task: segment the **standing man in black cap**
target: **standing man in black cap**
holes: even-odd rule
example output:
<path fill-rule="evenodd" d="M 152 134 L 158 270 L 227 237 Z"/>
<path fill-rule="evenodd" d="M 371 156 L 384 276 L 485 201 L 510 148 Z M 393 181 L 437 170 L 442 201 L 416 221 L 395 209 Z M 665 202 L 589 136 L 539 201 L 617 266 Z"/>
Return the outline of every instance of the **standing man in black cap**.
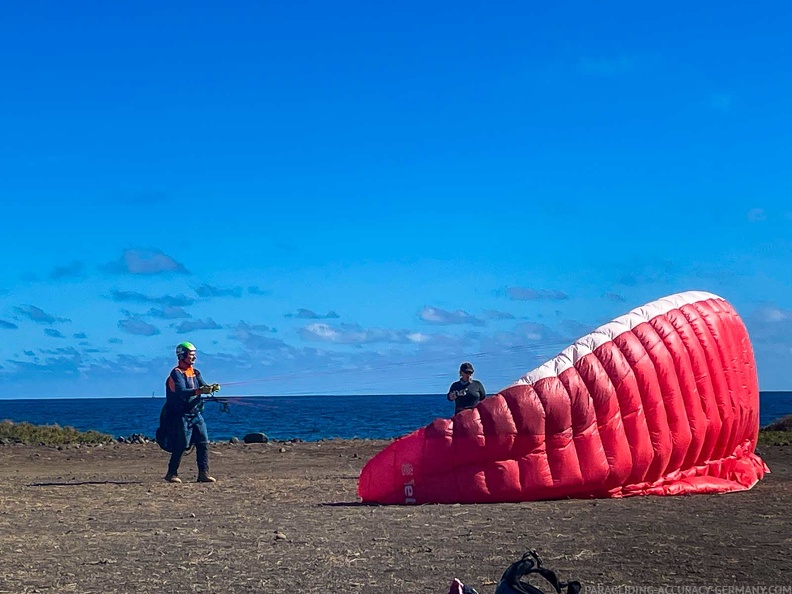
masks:
<path fill-rule="evenodd" d="M 447 395 L 447 399 L 455 403 L 455 415 L 463 410 L 473 408 L 481 401 L 485 400 L 486 392 L 482 382 L 471 378 L 475 370 L 470 362 L 463 362 L 459 370 L 460 380 L 453 383 L 450 387 Z"/>

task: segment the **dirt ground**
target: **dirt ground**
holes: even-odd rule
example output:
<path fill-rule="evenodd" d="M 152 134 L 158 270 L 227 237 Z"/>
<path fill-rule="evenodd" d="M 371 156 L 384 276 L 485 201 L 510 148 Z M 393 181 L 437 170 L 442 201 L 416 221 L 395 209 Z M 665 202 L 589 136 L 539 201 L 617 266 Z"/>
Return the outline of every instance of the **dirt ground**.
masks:
<path fill-rule="evenodd" d="M 108 446 L 55 448 L 14 445 L 0 446 L 0 593 L 156 593 L 196 592 L 241 593 L 446 593 L 454 576 L 483 593 L 491 594 L 506 566 L 534 547 L 561 579 L 579 579 L 590 592 L 611 593 L 639 585 L 659 594 L 667 586 L 792 585 L 792 447 L 763 447 L 759 450 L 772 472 L 751 491 L 717 496 L 647 497 L 618 500 L 569 500 L 520 504 L 395 506 L 361 506 L 356 495 L 357 475 L 365 462 L 388 443 L 381 441 L 328 441 L 290 444 L 214 444 L 211 449 L 212 472 L 220 481 L 213 485 L 195 484 L 195 455 L 186 456 L 180 474 L 186 482 L 178 486 L 162 481 L 168 456 L 154 444 L 117 444 Z"/>

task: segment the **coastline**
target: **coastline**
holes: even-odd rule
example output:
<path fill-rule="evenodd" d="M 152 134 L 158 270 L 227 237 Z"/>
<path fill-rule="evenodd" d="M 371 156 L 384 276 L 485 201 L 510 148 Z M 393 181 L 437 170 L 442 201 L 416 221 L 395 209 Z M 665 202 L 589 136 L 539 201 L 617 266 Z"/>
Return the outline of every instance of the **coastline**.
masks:
<path fill-rule="evenodd" d="M 314 441 L 321 439 L 391 439 L 405 435 L 430 423 L 437 418 L 448 418 L 453 411 L 445 396 L 433 395 L 394 396 L 401 405 L 395 410 L 391 396 L 343 396 L 328 398 L 318 396 L 247 398 L 231 398 L 229 414 L 222 413 L 218 406 L 208 403 L 205 412 L 210 440 L 224 443 L 234 437 L 241 439 L 249 432 L 264 432 L 270 439 Z M 73 427 L 82 431 L 94 430 L 115 437 L 127 437 L 137 433 L 151 438 L 155 433 L 164 399 L 139 399 L 5 400 L 0 405 L 0 420 L 7 419 L 13 422 L 29 422 L 36 425 L 58 424 L 62 427 Z M 792 393 L 781 392 L 760 401 L 760 424 L 764 426 L 792 412 Z"/>

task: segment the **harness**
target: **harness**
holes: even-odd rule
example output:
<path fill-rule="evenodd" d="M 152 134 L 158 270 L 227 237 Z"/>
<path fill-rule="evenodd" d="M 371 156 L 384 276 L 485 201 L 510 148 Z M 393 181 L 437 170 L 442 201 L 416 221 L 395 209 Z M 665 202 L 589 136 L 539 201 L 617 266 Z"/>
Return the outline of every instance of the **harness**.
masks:
<path fill-rule="evenodd" d="M 194 408 L 196 414 L 203 411 L 205 401 L 206 402 L 214 402 L 220 405 L 220 413 L 231 413 L 228 403 L 230 401 L 226 398 L 219 397 L 212 395 L 205 395 L 200 397 L 200 401 Z M 193 444 L 188 444 L 187 448 L 184 452 L 185 455 L 190 454 L 194 448 Z"/>
<path fill-rule="evenodd" d="M 179 417 L 170 415 L 166 401 L 161 410 L 159 427 L 156 429 L 155 440 L 160 447 L 167 452 L 172 452 L 174 447 L 172 440 L 172 426 Z M 203 409 L 205 402 L 214 402 L 218 404 L 222 413 L 230 413 L 228 398 L 223 398 L 212 395 L 200 397 L 193 410 L 193 417 L 197 416 Z M 193 444 L 189 444 L 185 450 L 185 454 L 189 454 L 193 448 Z"/>
<path fill-rule="evenodd" d="M 518 561 L 512 564 L 503 574 L 494 594 L 545 594 L 544 591 L 526 581 L 521 581 L 521 577 L 536 573 L 549 582 L 556 594 L 580 594 L 581 584 L 577 581 L 561 582 L 552 570 L 542 567 L 542 561 L 535 549 L 531 549 Z"/>

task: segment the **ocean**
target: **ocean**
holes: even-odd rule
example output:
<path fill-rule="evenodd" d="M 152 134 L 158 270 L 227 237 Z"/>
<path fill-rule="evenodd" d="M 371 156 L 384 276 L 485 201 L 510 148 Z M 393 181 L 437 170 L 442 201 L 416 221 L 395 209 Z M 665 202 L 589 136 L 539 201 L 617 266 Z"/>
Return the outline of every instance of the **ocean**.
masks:
<path fill-rule="evenodd" d="M 426 425 L 437 417 L 451 417 L 454 405 L 446 400 L 445 395 L 415 395 L 257 397 L 229 398 L 230 413 L 223 413 L 216 403 L 206 403 L 204 412 L 211 441 L 226 441 L 233 437 L 241 438 L 249 432 L 264 432 L 270 439 L 285 440 L 298 438 L 307 441 L 335 438 L 348 439 L 360 438 L 385 439 L 401 436 Z M 139 433 L 152 438 L 158 425 L 160 411 L 165 398 L 150 398 L 10 399 L 0 399 L 0 420 L 47 425 L 70 426 L 82 431 L 95 430 L 117 437 L 126 437 Z M 792 412 L 792 392 L 760 392 L 760 425 L 765 425 Z"/>

